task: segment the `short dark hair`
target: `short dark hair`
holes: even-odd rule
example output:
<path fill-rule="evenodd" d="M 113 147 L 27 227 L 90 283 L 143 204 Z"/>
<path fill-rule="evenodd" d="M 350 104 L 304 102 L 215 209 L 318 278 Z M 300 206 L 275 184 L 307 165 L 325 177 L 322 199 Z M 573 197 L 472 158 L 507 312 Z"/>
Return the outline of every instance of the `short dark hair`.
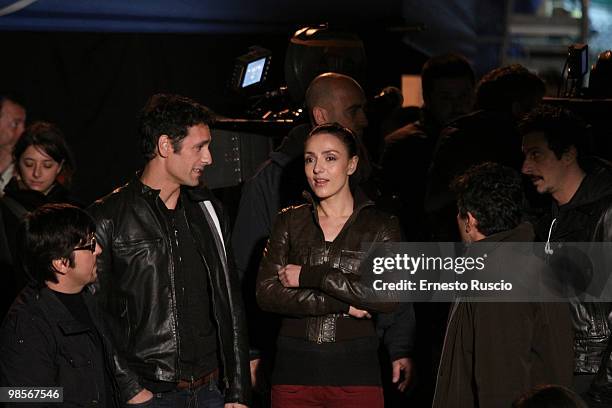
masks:
<path fill-rule="evenodd" d="M 517 102 L 524 103 L 531 98 L 542 97 L 545 92 L 545 86 L 543 81 L 537 76 L 519 64 L 513 64 L 508 66 L 497 68 L 489 72 L 483 76 L 477 85 L 476 92 L 476 104 L 478 109 L 506 112 L 511 112 L 513 103 Z"/>
<path fill-rule="evenodd" d="M 84 211 L 75 206 L 67 204 L 45 204 L 26 216 L 19 231 L 18 240 L 18 259 L 22 260 L 24 271 L 41 286 L 45 286 L 45 281 L 58 282 L 55 269 L 52 264 L 53 259 L 68 259 L 70 266 L 74 267 L 74 257 L 73 250 L 76 246 L 85 244 L 88 239 L 95 233 L 95 225 L 91 217 Z"/>
<path fill-rule="evenodd" d="M 515 228 L 521 221 L 522 216 L 523 190 L 520 176 L 515 170 L 497 163 L 487 162 L 469 168 L 463 175 L 456 178 L 451 185 L 452 190 L 456 193 L 458 210 L 461 217 L 467 217 L 468 212 L 472 213 L 478 222 L 477 228 L 479 232 L 486 236 Z"/>
<path fill-rule="evenodd" d="M 525 116 L 519 124 L 519 128 L 520 134 L 524 136 L 529 133 L 539 132 L 543 133 L 547 141 L 548 146 L 554 153 L 558 160 L 569 150 L 571 146 L 575 147 L 579 164 L 583 158 L 591 154 L 591 133 L 589 125 L 580 118 L 567 109 L 545 105 L 541 105 Z"/>
<path fill-rule="evenodd" d="M 565 387 L 558 385 L 548 385 L 539 385 L 523 394 L 512 404 L 512 408 L 588 408 L 588 405 L 573 391 Z"/>
<path fill-rule="evenodd" d="M 306 142 L 315 135 L 322 133 L 327 133 L 331 134 L 335 136 L 344 144 L 347 149 L 349 158 L 358 155 L 357 136 L 349 129 L 335 122 L 331 123 L 322 124 L 313 128 L 304 141 Z"/>
<path fill-rule="evenodd" d="M 8 100 L 15 104 L 20 106 L 22 107 L 26 106 L 24 104 L 21 96 L 13 92 L 9 91 L 0 91 L 0 113 L 2 110 L 4 102 Z"/>
<path fill-rule="evenodd" d="M 63 164 L 62 169 L 62 176 L 63 184 L 69 185 L 73 174 L 75 170 L 74 158 L 62 132 L 57 126 L 51 123 L 39 121 L 28 126 L 13 148 L 13 157 L 16 163 L 29 146 L 34 146 L 42 151 L 58 163 Z"/>
<path fill-rule="evenodd" d="M 432 57 L 424 64 L 421 72 L 422 92 L 424 97 L 430 95 L 433 90 L 435 80 L 443 78 L 467 78 L 473 85 L 475 82 L 475 74 L 470 64 L 465 57 L 459 54 L 451 53 Z"/>
<path fill-rule="evenodd" d="M 190 127 L 201 124 L 209 126 L 213 124 L 214 120 L 213 114 L 209 109 L 186 97 L 169 94 L 156 94 L 149 99 L 140 114 L 139 123 L 139 129 L 142 151 L 146 160 L 150 160 L 155 157 L 158 139 L 162 135 L 167 135 L 170 139 L 175 152 L 180 151 L 182 140 L 186 137 Z"/>

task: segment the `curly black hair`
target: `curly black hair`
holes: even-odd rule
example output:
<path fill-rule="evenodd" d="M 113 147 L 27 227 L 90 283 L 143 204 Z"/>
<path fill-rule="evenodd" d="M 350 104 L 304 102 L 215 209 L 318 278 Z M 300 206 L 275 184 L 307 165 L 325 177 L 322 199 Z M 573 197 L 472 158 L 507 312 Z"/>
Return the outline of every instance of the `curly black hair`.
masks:
<path fill-rule="evenodd" d="M 155 157 L 158 139 L 162 135 L 166 135 L 170 138 L 174 152 L 179 152 L 181 148 L 181 142 L 186 137 L 190 127 L 201 124 L 211 126 L 214 121 L 214 114 L 207 108 L 186 97 L 169 94 L 156 94 L 150 98 L 141 112 L 139 120 L 139 131 L 141 138 L 141 146 L 143 154 L 146 160 L 150 160 Z"/>
<path fill-rule="evenodd" d="M 520 176 L 515 170 L 496 163 L 486 162 L 470 168 L 463 174 L 455 179 L 451 185 L 452 190 L 456 193 L 458 210 L 461 217 L 466 217 L 469 211 L 478 222 L 477 228 L 479 232 L 486 236 L 515 228 L 521 221 L 522 216 L 523 194 L 522 184 Z"/>

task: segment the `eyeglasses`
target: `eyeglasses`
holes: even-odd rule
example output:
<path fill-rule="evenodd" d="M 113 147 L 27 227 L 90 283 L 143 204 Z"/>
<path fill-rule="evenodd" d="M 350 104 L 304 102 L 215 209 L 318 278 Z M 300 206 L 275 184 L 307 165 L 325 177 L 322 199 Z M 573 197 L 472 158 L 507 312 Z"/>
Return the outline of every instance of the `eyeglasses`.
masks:
<path fill-rule="evenodd" d="M 97 244 L 96 238 L 94 237 L 92 237 L 91 241 L 88 243 L 84 245 L 73 248 L 74 251 L 83 250 L 88 250 L 92 252 L 93 253 L 95 252 Z"/>

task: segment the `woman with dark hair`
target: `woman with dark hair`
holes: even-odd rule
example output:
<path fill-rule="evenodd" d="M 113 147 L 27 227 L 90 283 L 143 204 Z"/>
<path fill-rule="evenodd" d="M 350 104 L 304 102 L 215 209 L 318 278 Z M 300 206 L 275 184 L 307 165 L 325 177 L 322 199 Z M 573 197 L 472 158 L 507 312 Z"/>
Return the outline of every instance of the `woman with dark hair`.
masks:
<path fill-rule="evenodd" d="M 43 122 L 36 122 L 29 126 L 14 147 L 13 154 L 16 170 L 16 174 L 5 187 L 4 195 L 0 200 L 0 214 L 4 227 L 0 233 L 5 234 L 4 238 L 8 246 L 9 254 L 0 259 L 0 268 L 13 271 L 14 287 L 15 295 L 27 282 L 26 276 L 14 267 L 19 264 L 16 259 L 17 250 L 15 237 L 21 221 L 27 214 L 45 204 L 50 203 L 67 203 L 80 206 L 67 189 L 74 171 L 74 161 L 70 150 L 60 129 L 51 123 Z"/>
<path fill-rule="evenodd" d="M 313 195 L 305 193 L 308 204 L 287 208 L 278 215 L 264 253 L 257 280 L 257 300 L 262 309 L 279 314 L 283 317 L 277 344 L 277 351 L 272 378 L 272 407 L 384 407 L 377 352 L 378 340 L 372 316 L 375 312 L 391 312 L 397 305 L 387 302 L 373 303 L 367 285 L 360 283 L 360 265 L 367 255 L 362 248 L 362 243 L 400 241 L 400 232 L 397 219 L 378 210 L 370 200 L 357 188 L 351 189 L 349 179 L 356 172 L 358 161 L 356 139 L 351 131 L 336 124 L 326 124 L 314 128 L 305 141 L 304 166 L 307 180 Z"/>

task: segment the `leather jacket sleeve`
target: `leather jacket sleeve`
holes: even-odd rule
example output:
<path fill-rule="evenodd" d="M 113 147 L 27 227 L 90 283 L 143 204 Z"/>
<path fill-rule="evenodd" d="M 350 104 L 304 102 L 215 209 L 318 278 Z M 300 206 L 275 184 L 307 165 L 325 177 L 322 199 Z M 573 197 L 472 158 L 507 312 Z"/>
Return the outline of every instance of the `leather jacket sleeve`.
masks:
<path fill-rule="evenodd" d="M 94 292 L 103 311 L 107 311 L 108 299 L 108 281 L 113 278 L 110 275 L 111 266 L 112 228 L 111 221 L 98 216 L 95 205 L 87 210 L 96 222 L 96 240 L 102 249 L 102 253 L 97 257 L 97 281 L 93 284 Z M 114 374 L 121 391 L 121 397 L 122 401 L 127 401 L 135 396 L 143 389 L 138 376 L 129 367 L 124 357 L 114 348 L 112 355 L 114 363 Z M 107 332 L 110 332 L 107 326 Z"/>
<path fill-rule="evenodd" d="M 375 291 L 369 281 L 355 274 L 347 273 L 338 268 L 334 268 L 325 263 L 321 265 L 302 265 L 300 276 L 300 287 L 318 289 L 328 294 L 358 308 L 381 313 L 389 313 L 394 311 L 397 306 L 392 300 L 387 293 Z M 375 242 L 397 242 L 401 240 L 401 233 L 397 219 L 392 216 L 380 231 Z M 364 260 L 368 259 L 367 255 Z"/>
<path fill-rule="evenodd" d="M 612 334 L 608 339 L 608 344 L 603 356 L 595 379 L 591 386 L 587 395 L 587 399 L 601 403 L 612 403 Z M 612 242 L 612 205 L 610 205 L 600 218 L 595 231 L 594 241 L 608 242 Z M 608 327 L 612 329 L 612 303 L 605 303 Z"/>
<path fill-rule="evenodd" d="M 270 237 L 264 251 L 256 283 L 256 295 L 258 303 L 263 310 L 286 315 L 303 316 L 318 316 L 336 313 L 347 313 L 350 305 L 315 289 L 291 288 L 285 288 L 280 282 L 277 275 L 278 270 L 288 263 L 289 245 L 289 221 L 292 211 L 282 211 L 277 217 Z"/>

